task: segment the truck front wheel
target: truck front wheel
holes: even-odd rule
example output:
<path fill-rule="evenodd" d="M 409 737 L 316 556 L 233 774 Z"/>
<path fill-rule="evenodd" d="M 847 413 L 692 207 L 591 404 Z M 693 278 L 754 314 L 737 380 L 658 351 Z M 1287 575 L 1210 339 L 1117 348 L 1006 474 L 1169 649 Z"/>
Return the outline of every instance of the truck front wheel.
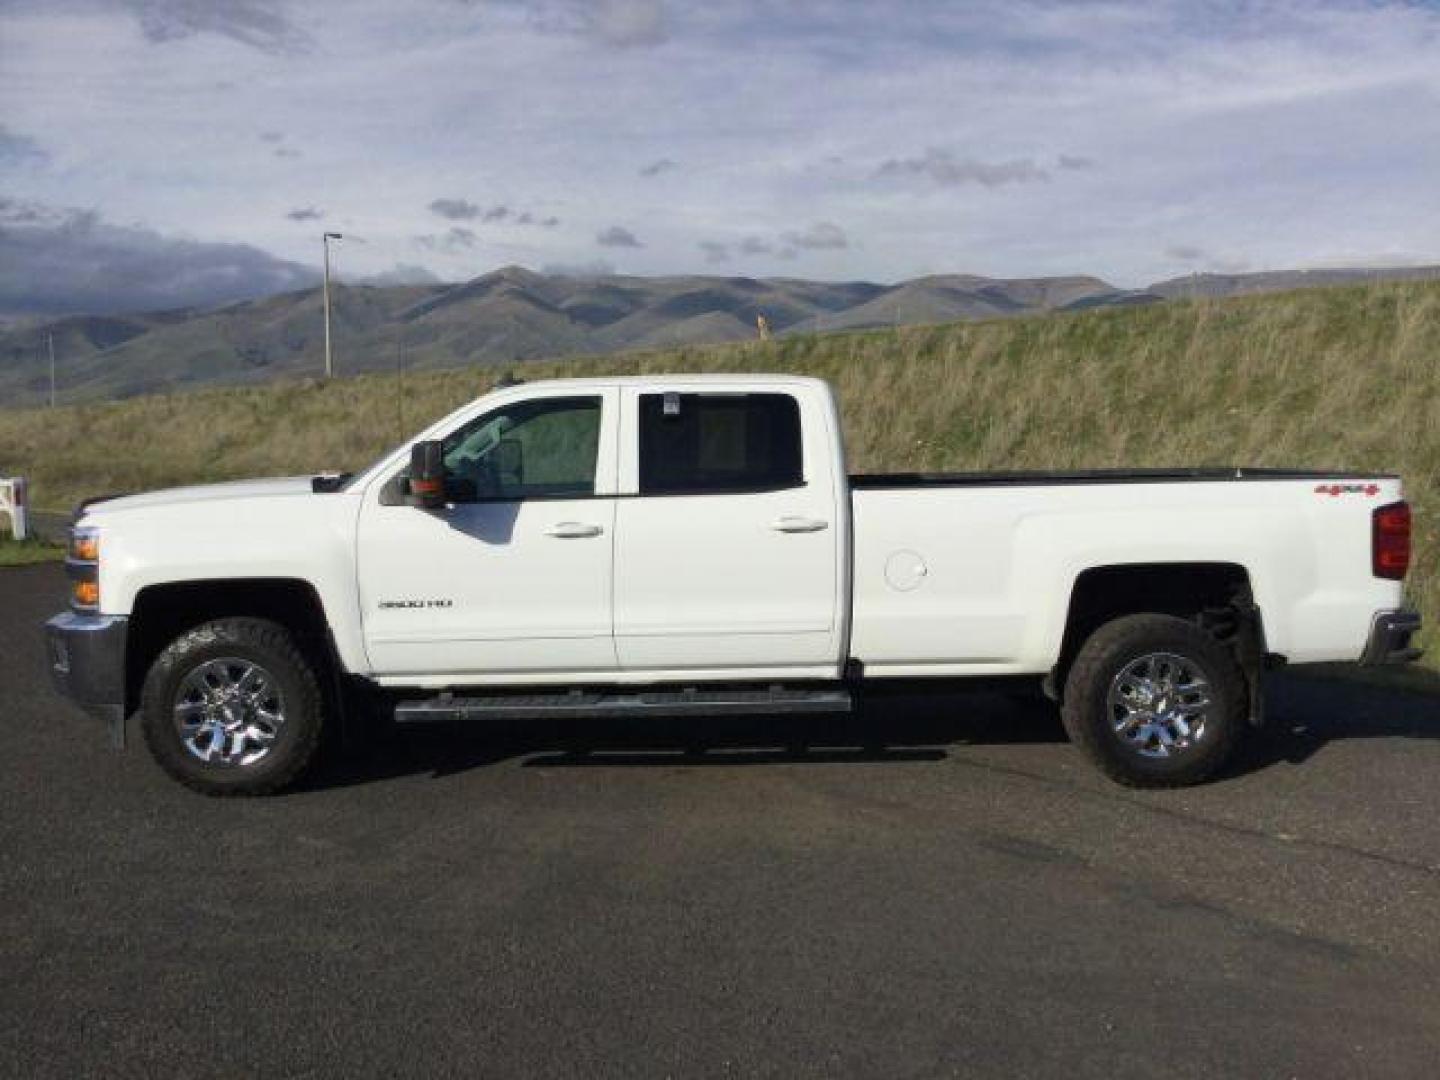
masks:
<path fill-rule="evenodd" d="M 145 740 L 156 761 L 175 779 L 207 795 L 254 795 L 271 793 L 293 782 L 313 760 L 320 742 L 325 706 L 315 671 L 288 631 L 274 622 L 251 618 L 233 618 L 207 622 L 183 634 L 162 651 L 150 669 L 143 688 L 141 708 Z"/>
<path fill-rule="evenodd" d="M 1165 787 L 1195 784 L 1213 777 L 1232 755 L 1245 729 L 1247 698 L 1244 672 L 1229 649 L 1198 625 L 1169 615 L 1143 614 L 1118 618 L 1097 629 L 1080 649 L 1066 679 L 1062 717 L 1069 736 L 1111 779 L 1133 787 Z"/>

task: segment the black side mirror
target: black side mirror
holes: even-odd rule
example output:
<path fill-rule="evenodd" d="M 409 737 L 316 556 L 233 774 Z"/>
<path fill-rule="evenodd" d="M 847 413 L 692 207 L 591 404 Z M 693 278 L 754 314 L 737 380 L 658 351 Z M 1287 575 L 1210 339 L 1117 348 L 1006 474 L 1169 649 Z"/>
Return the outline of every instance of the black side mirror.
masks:
<path fill-rule="evenodd" d="M 418 442 L 412 446 L 409 476 L 409 501 L 411 505 L 424 509 L 437 509 L 445 504 L 444 466 L 442 452 L 442 444 L 438 441 L 431 440 Z"/>

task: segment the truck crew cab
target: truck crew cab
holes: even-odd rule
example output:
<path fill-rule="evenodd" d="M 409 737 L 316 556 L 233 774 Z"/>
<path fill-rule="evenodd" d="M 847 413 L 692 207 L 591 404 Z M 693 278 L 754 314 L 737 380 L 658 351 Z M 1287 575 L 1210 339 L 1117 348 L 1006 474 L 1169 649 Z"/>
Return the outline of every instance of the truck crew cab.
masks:
<path fill-rule="evenodd" d="M 836 403 L 826 383 L 802 377 L 720 375 L 581 379 L 506 386 L 462 408 L 356 475 L 229 483 L 108 499 L 83 506 L 70 541 L 71 610 L 47 624 L 52 671 L 59 688 L 107 721 L 118 745 L 135 711 L 154 757 L 177 779 L 208 794 L 264 794 L 294 781 L 315 757 L 323 728 L 375 704 L 399 721 L 591 714 L 841 711 L 871 682 L 1013 675 L 1043 678 L 1074 741 L 1113 779 L 1135 785 L 1181 785 L 1212 777 L 1259 714 L 1260 670 L 1269 663 L 1410 661 L 1419 617 L 1401 601 L 1410 554 L 1410 514 L 1395 476 L 1251 469 L 847 476 Z"/>

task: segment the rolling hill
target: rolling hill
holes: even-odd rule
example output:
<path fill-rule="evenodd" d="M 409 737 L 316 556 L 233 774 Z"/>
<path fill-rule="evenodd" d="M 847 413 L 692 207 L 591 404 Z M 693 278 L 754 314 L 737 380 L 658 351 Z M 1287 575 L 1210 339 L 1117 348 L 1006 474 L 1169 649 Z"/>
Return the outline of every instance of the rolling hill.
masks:
<path fill-rule="evenodd" d="M 1155 303 L 1179 297 L 1211 297 L 1358 281 L 1440 276 L 1440 268 L 1299 271 L 1245 275 L 1194 275 L 1127 291 L 1088 276 L 1000 280 L 970 275 L 936 275 L 890 285 L 861 282 L 829 283 L 787 278 L 564 276 L 506 267 L 458 285 L 338 286 L 333 291 L 333 334 L 337 370 L 352 374 L 510 364 L 544 358 L 744 341 L 756 337 L 756 318 L 762 314 L 777 335 L 938 323 Z M 118 316 L 78 316 L 0 329 L 0 405 L 39 405 L 48 395 L 47 335 L 54 334 L 62 402 L 83 402 L 214 385 L 248 385 L 323 371 L 322 294 L 313 288 L 206 311 L 189 310 Z"/>

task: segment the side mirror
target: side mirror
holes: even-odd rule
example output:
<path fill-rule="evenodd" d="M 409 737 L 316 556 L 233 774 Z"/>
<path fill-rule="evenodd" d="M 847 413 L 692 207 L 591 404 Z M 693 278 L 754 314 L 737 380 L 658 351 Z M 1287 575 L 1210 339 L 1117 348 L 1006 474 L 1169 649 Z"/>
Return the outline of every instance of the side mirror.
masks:
<path fill-rule="evenodd" d="M 409 501 L 411 505 L 424 509 L 437 509 L 445 504 L 444 466 L 442 452 L 442 444 L 438 441 L 431 440 L 416 443 L 412 446 L 409 476 Z"/>

